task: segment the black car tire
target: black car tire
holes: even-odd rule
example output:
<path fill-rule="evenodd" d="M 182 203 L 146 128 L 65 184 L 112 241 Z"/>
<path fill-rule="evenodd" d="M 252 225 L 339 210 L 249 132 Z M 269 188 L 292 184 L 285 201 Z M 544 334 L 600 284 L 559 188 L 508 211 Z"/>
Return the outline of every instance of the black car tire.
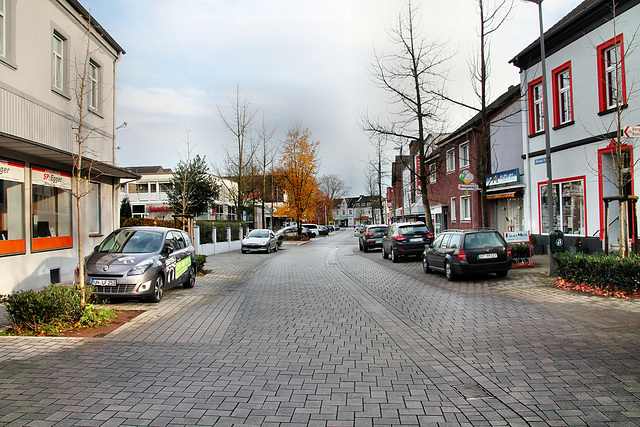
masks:
<path fill-rule="evenodd" d="M 422 258 L 422 261 L 423 271 L 427 274 L 431 273 L 432 270 L 430 268 L 426 256 Z"/>
<path fill-rule="evenodd" d="M 274 248 L 274 252 L 277 252 L 278 250 L 278 245 L 277 242 Z"/>
<path fill-rule="evenodd" d="M 154 280 L 152 285 L 153 293 L 148 297 L 148 301 L 152 303 L 158 303 L 162 300 L 163 296 L 164 286 L 164 280 L 162 276 L 158 275 Z"/>
<path fill-rule="evenodd" d="M 244 249 L 241 249 L 241 251 L 244 255 L 245 254 L 248 252 Z"/>
<path fill-rule="evenodd" d="M 269 243 L 268 243 L 266 247 L 266 253 L 269 254 L 271 253 L 271 247 Z"/>
<path fill-rule="evenodd" d="M 388 258 L 388 254 L 386 252 L 384 248 L 384 245 L 382 248 L 382 255 L 383 259 L 387 259 Z"/>
<path fill-rule="evenodd" d="M 392 247 L 390 253 L 391 261 L 394 263 L 398 263 L 399 261 L 399 257 L 395 250 Z"/>
<path fill-rule="evenodd" d="M 359 251 L 364 251 L 363 243 L 360 240 L 359 243 Z"/>
<path fill-rule="evenodd" d="M 503 278 L 507 276 L 508 272 L 508 270 L 504 270 L 506 271 L 502 271 L 496 272 L 496 274 L 497 276 Z"/>
<path fill-rule="evenodd" d="M 450 262 L 445 262 L 444 268 L 445 270 L 445 274 L 446 278 L 450 281 L 454 281 L 455 279 L 455 275 L 453 272 L 452 267 Z"/>
<path fill-rule="evenodd" d="M 183 288 L 190 289 L 194 287 L 195 285 L 195 280 L 196 276 L 195 267 L 192 262 L 191 268 L 190 266 L 187 279 L 183 284 Z"/>
<path fill-rule="evenodd" d="M 368 246 L 367 246 L 363 244 L 363 252 L 367 253 L 369 250 Z"/>

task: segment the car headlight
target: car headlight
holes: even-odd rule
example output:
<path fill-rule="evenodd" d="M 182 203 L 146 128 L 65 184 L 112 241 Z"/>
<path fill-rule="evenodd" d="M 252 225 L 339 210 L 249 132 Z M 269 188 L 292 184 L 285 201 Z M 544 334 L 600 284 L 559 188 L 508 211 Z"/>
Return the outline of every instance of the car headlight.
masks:
<path fill-rule="evenodd" d="M 145 273 L 153 264 L 153 260 L 147 260 L 140 263 L 131 269 L 127 274 L 129 276 L 137 275 L 141 275 Z"/>

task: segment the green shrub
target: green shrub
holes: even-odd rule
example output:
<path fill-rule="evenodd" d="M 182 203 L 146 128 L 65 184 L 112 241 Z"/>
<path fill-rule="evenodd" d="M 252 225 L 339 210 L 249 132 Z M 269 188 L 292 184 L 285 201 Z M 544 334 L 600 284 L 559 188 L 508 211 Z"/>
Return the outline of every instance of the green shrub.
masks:
<path fill-rule="evenodd" d="M 200 228 L 200 244 L 206 244 L 213 243 L 212 233 L 213 227 L 213 223 L 209 221 L 196 221 L 196 223 Z"/>
<path fill-rule="evenodd" d="M 559 277 L 577 284 L 585 283 L 612 292 L 618 291 L 627 292 L 636 292 L 640 287 L 640 256 L 634 256 L 627 258 L 620 258 L 615 255 L 571 253 L 555 253 L 553 257 L 556 267 L 556 273 Z"/>
<path fill-rule="evenodd" d="M 235 241 L 239 240 L 239 230 L 241 226 L 246 228 L 246 224 L 237 222 L 227 221 L 215 221 L 216 230 L 217 242 L 227 242 L 227 227 L 229 226 L 231 229 L 231 241 Z"/>
<path fill-rule="evenodd" d="M 510 250 L 511 248 L 511 253 L 513 258 L 529 258 L 530 256 L 530 249 L 528 244 L 524 243 L 518 243 L 516 244 L 509 244 Z"/>
<path fill-rule="evenodd" d="M 15 333 L 24 334 L 40 335 L 47 334 L 55 335 L 78 326 L 95 326 L 116 317 L 112 310 L 98 309 L 90 304 L 82 305 L 82 291 L 79 286 L 51 285 L 39 291 L 32 290 L 19 291 L 9 295 L 0 296 L 0 302 L 5 304 L 9 320 Z M 92 288 L 87 286 L 84 290 L 86 301 L 91 301 Z"/>
<path fill-rule="evenodd" d="M 203 273 L 204 271 L 204 267 L 207 257 L 206 255 L 196 255 L 196 272 L 199 273 Z"/>

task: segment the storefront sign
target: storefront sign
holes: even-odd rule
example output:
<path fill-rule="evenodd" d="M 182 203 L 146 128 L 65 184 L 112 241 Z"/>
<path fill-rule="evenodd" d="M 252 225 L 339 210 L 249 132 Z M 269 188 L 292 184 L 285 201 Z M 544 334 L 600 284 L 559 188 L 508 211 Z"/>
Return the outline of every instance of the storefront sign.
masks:
<path fill-rule="evenodd" d="M 528 230 L 526 231 L 504 232 L 504 237 L 506 242 L 509 243 L 529 243 L 530 239 L 529 235 L 529 231 Z"/>
<path fill-rule="evenodd" d="M 460 180 L 464 183 L 458 185 L 458 190 L 469 191 L 478 191 L 479 187 L 477 183 L 473 182 L 475 177 L 470 171 L 463 171 L 459 176 Z"/>
<path fill-rule="evenodd" d="M 33 167 L 31 171 L 32 177 L 32 184 L 48 186 L 65 189 L 66 190 L 71 190 L 71 176 L 60 172 L 37 168 Z"/>
<path fill-rule="evenodd" d="M 17 182 L 24 182 L 24 166 L 17 164 L 4 161 L 0 161 L 0 180 L 3 180 Z"/>
<path fill-rule="evenodd" d="M 519 182 L 520 178 L 519 169 L 517 168 L 515 169 L 499 172 L 495 174 L 491 174 L 486 177 L 487 182 L 487 186 L 492 186 L 504 184 L 513 183 Z"/>

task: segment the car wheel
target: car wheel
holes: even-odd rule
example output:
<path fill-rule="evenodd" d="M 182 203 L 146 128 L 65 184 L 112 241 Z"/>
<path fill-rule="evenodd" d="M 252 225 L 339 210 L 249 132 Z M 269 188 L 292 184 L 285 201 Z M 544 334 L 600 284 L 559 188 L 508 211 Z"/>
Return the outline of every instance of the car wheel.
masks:
<path fill-rule="evenodd" d="M 274 252 L 277 252 L 278 250 L 278 245 L 276 241 L 276 245 L 274 247 Z"/>
<path fill-rule="evenodd" d="M 384 247 L 382 247 L 382 255 L 383 259 L 387 259 L 388 257 L 388 255 L 385 251 Z"/>
<path fill-rule="evenodd" d="M 359 250 L 362 251 L 364 250 L 362 242 L 359 242 Z"/>
<path fill-rule="evenodd" d="M 190 268 L 189 267 L 188 277 L 186 281 L 184 282 L 183 287 L 189 289 L 194 287 L 195 285 L 196 276 L 195 267 L 192 262 L 192 264 Z"/>
<path fill-rule="evenodd" d="M 272 253 L 271 252 L 271 246 L 268 244 L 267 243 L 266 252 L 268 254 Z"/>
<path fill-rule="evenodd" d="M 158 303 L 162 300 L 163 296 L 164 286 L 164 280 L 162 276 L 158 275 L 155 279 L 153 285 L 153 293 L 148 297 L 148 301 L 152 303 Z"/>
<path fill-rule="evenodd" d="M 445 262 L 445 273 L 446 277 L 449 281 L 453 281 L 455 280 L 455 276 L 452 270 L 452 267 L 450 262 Z"/>
<path fill-rule="evenodd" d="M 394 263 L 398 263 L 399 259 L 398 255 L 394 250 L 392 247 L 390 253 L 391 261 Z"/>
<path fill-rule="evenodd" d="M 368 248 L 366 245 L 363 245 L 363 252 L 367 253 L 369 249 Z"/>
<path fill-rule="evenodd" d="M 427 274 L 431 273 L 431 270 L 429 266 L 428 261 L 426 257 L 423 257 L 422 260 L 423 271 Z"/>
<path fill-rule="evenodd" d="M 507 276 L 508 272 L 508 270 L 504 270 L 506 271 L 502 271 L 496 272 L 496 274 L 497 276 L 503 278 Z"/>
<path fill-rule="evenodd" d="M 241 252 L 244 254 L 248 253 L 247 252 L 246 250 L 242 249 L 241 248 Z"/>

